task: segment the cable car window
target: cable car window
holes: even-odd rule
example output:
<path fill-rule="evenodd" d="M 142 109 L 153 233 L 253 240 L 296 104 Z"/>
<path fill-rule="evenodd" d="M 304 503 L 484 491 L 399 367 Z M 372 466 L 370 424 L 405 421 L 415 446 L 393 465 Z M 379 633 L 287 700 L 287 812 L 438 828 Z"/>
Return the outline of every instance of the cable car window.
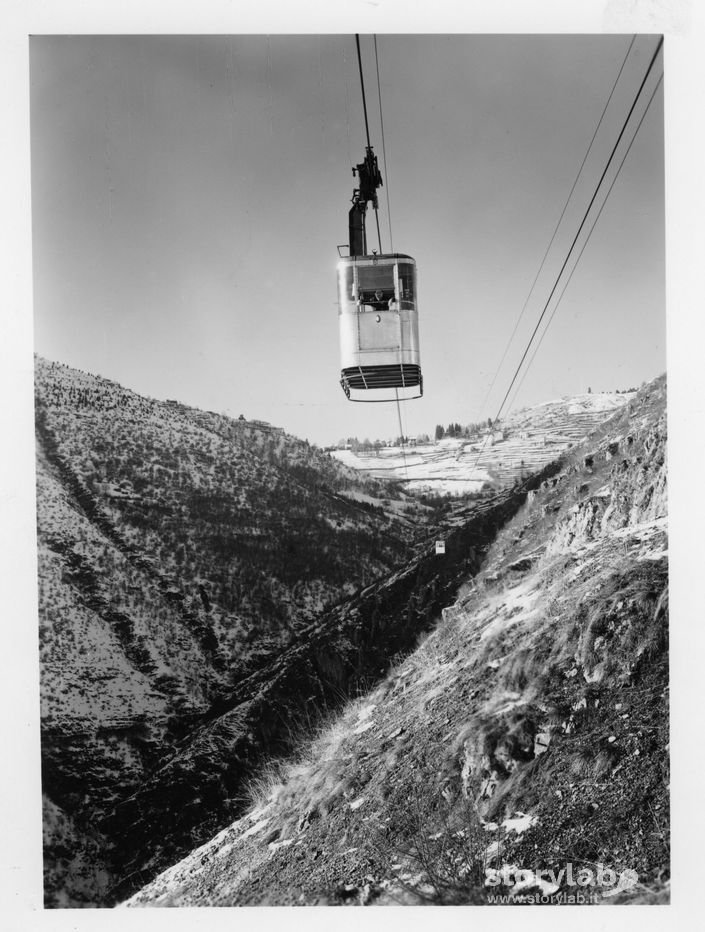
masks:
<path fill-rule="evenodd" d="M 357 297 L 355 281 L 354 267 L 351 265 L 340 268 L 338 277 L 339 295 L 339 313 L 348 313 L 354 310 Z"/>
<path fill-rule="evenodd" d="M 373 292 L 378 289 L 389 291 L 393 291 L 394 287 L 394 281 L 393 266 L 386 264 L 380 264 L 376 265 L 362 265 L 358 266 L 358 277 L 360 289 L 366 292 Z"/>
<path fill-rule="evenodd" d="M 394 276 L 393 266 L 380 264 L 381 265 L 365 265 L 358 266 L 358 288 L 361 302 L 369 309 L 376 311 L 389 309 L 389 303 L 395 299 Z"/>
<path fill-rule="evenodd" d="M 402 263 L 400 262 L 397 267 L 398 271 L 399 293 L 400 300 L 407 302 L 414 302 L 416 299 L 416 278 L 414 266 L 408 263 Z"/>
<path fill-rule="evenodd" d="M 354 267 L 351 265 L 343 268 L 343 273 L 340 278 L 341 292 L 340 296 L 342 300 L 350 301 L 355 299 Z"/>

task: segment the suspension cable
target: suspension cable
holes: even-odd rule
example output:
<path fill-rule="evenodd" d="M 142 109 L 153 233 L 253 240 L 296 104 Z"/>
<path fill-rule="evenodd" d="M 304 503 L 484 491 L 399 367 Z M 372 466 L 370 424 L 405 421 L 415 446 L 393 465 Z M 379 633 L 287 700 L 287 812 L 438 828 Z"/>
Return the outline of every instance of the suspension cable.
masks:
<path fill-rule="evenodd" d="M 367 147 L 371 148 L 369 128 L 364 81 L 363 70 L 362 66 L 359 34 L 355 34 L 357 53 L 363 105 L 365 127 L 366 131 Z"/>
<path fill-rule="evenodd" d="M 370 135 L 363 72 L 361 56 L 360 41 L 359 33 L 355 35 L 361 88 L 367 144 L 367 148 L 371 149 Z M 378 238 L 379 252 L 383 253 L 382 246 L 378 209 L 375 203 L 375 216 Z"/>
<path fill-rule="evenodd" d="M 346 49 L 347 43 L 343 43 L 343 71 L 345 79 L 345 104 L 346 126 L 347 150 L 349 163 L 352 163 L 352 159 L 350 141 L 350 116 L 349 99 L 348 76 Z"/>
<path fill-rule="evenodd" d="M 400 441 L 404 465 L 404 469 L 407 480 L 408 480 L 408 468 L 404 436 L 404 432 L 398 388 L 395 387 L 396 404 L 400 436 Z"/>
<path fill-rule="evenodd" d="M 515 371 L 511 381 L 492 423 L 496 423 L 499 419 L 502 411 L 530 349 L 573 251 L 594 203 L 633 113 L 663 45 L 663 38 L 661 36 L 628 113 L 589 203 L 579 227 L 553 285 L 550 293 Z M 484 442 L 475 463 L 475 468 L 481 457 L 484 447 Z"/>
<path fill-rule="evenodd" d="M 383 164 L 386 182 L 386 197 L 388 222 L 390 242 L 390 252 L 394 253 L 389 188 L 389 175 L 387 167 L 385 138 L 381 92 L 377 38 L 376 33 L 373 38 L 374 42 L 379 114 L 381 131 Z M 408 468 L 401 408 L 398 390 L 395 386 L 395 396 L 400 435 L 400 438 L 405 475 L 408 481 Z M 380 240 L 380 252 L 381 250 L 381 238 Z"/>
<path fill-rule="evenodd" d="M 494 420 L 498 420 L 502 410 L 530 348 L 532 342 L 538 330 L 575 246 L 586 222 L 590 211 L 594 203 L 606 174 L 609 169 L 617 149 L 622 139 L 640 96 L 663 44 L 663 38 L 661 38 L 653 55 L 635 98 L 631 106 L 618 137 L 586 210 L 577 232 L 573 240 L 536 325 L 506 393 Z"/>
<path fill-rule="evenodd" d="M 520 313 L 516 321 L 492 380 L 480 407 L 480 411 L 483 411 L 498 377 L 516 333 L 526 311 L 560 226 L 594 143 L 598 132 L 603 122 L 604 118 L 637 36 L 632 36 L 632 38 L 601 115 L 561 213 L 538 269 Z"/>
<path fill-rule="evenodd" d="M 540 348 L 544 338 L 551 324 L 586 247 L 603 211 L 611 192 L 634 142 L 643 122 L 663 79 L 662 73 L 650 96 L 649 100 L 626 150 L 623 156 L 603 201 L 598 211 L 567 279 L 556 302 L 546 325 L 517 386 L 510 404 L 510 409 Z"/>
<path fill-rule="evenodd" d="M 385 178 L 388 178 L 381 94 L 381 87 L 379 73 L 379 64 L 377 44 L 377 38 L 375 34 L 374 39 L 377 84 L 382 143 L 383 162 L 385 173 Z M 361 55 L 359 34 L 355 34 L 356 43 L 366 134 L 368 149 L 371 149 L 367 109 Z M 398 388 L 395 387 L 395 396 L 400 439 L 405 475 L 408 481 L 408 468 L 405 445 L 404 432 Z M 393 245 L 390 207 L 388 185 L 386 196 L 387 204 L 390 241 L 390 249 L 393 253 Z M 383 252 L 382 246 L 378 206 L 374 206 L 380 254 Z"/>
<path fill-rule="evenodd" d="M 392 229 L 390 200 L 389 185 L 389 175 L 387 167 L 385 137 L 382 106 L 381 91 L 377 42 L 377 37 L 375 34 L 374 41 L 377 83 L 382 145 L 382 150 L 384 170 L 388 222 L 390 242 L 390 252 L 394 253 Z"/>

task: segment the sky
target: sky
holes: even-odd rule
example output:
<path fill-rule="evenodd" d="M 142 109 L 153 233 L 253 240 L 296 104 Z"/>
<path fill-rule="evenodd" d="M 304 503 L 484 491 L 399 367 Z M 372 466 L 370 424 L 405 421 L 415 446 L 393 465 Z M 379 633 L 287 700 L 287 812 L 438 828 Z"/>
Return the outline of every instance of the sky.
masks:
<path fill-rule="evenodd" d="M 365 131 L 354 35 L 33 36 L 30 41 L 31 166 L 35 349 L 41 355 L 115 380 L 141 394 L 271 422 L 323 446 L 351 436 L 385 439 L 399 434 L 397 406 L 348 403 L 340 387 L 336 282 L 337 246 L 347 241 L 347 217 L 354 181 L 350 168 L 364 157 Z M 495 417 L 589 203 L 656 46 L 655 35 L 638 35 L 531 298 L 520 315 L 628 49 L 630 35 L 381 35 L 360 36 L 371 136 L 385 182 L 379 196 L 382 250 L 411 254 L 417 261 L 423 398 L 401 406 L 404 434 L 433 433 L 436 423 L 468 422 Z M 574 393 L 630 388 L 665 371 L 664 192 L 663 86 L 655 96 L 536 356 L 508 400 L 514 408 Z M 645 106 L 644 98 L 605 179 L 609 185 Z M 647 95 L 664 68 L 660 56 Z"/>

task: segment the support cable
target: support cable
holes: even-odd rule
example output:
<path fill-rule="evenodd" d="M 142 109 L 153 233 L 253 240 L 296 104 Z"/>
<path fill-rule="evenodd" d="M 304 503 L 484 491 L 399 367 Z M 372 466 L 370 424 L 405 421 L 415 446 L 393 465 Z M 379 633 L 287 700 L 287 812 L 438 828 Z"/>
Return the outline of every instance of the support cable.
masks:
<path fill-rule="evenodd" d="M 350 142 L 350 118 L 349 99 L 348 76 L 346 49 L 347 43 L 343 43 L 343 71 L 345 79 L 345 103 L 346 125 L 347 150 L 348 154 L 348 162 L 352 164 L 352 158 Z"/>
<path fill-rule="evenodd" d="M 355 35 L 356 42 L 357 54 L 363 106 L 365 127 L 366 131 L 367 147 L 371 148 L 366 100 L 363 71 L 361 58 L 360 41 L 359 33 Z"/>
<path fill-rule="evenodd" d="M 377 37 L 375 34 L 374 41 L 378 95 L 382 145 L 382 149 L 385 183 L 386 187 L 385 191 L 386 195 L 387 211 L 388 222 L 390 241 L 390 252 L 394 253 L 391 216 L 390 198 L 389 189 L 389 174 L 387 166 L 384 125 L 382 108 L 381 89 L 377 43 Z"/>
<path fill-rule="evenodd" d="M 617 150 L 657 58 L 663 45 L 663 36 L 658 41 L 657 46 L 628 113 L 589 203 L 577 232 L 573 240 L 536 325 L 528 341 L 525 349 L 494 419 L 493 424 L 497 422 L 535 338 L 565 269 L 584 226 Z M 475 464 L 476 468 L 484 449 L 484 442 Z"/>
<path fill-rule="evenodd" d="M 386 162 L 386 155 L 383 122 L 377 43 L 376 36 L 374 38 L 379 107 L 382 136 L 383 162 L 385 169 L 385 177 L 388 178 Z M 361 85 L 367 142 L 367 146 L 371 149 L 369 130 L 360 47 L 359 35 L 356 33 L 356 42 Z M 406 460 L 406 454 L 400 402 L 398 388 L 395 387 L 395 395 L 402 453 L 406 476 L 408 480 L 408 468 Z M 375 213 L 380 253 L 382 253 L 381 235 L 379 221 L 378 209 L 375 205 Z M 389 196 L 387 191 L 388 218 L 390 233 L 390 249 L 392 249 L 391 215 L 389 211 Z"/>
<path fill-rule="evenodd" d="M 399 395 L 397 386 L 395 389 L 396 403 L 400 435 L 400 440 L 406 478 L 408 481 L 408 469 L 404 437 L 404 433 Z"/>
<path fill-rule="evenodd" d="M 368 117 L 363 72 L 361 57 L 360 40 L 359 34 L 355 34 L 359 71 L 363 106 L 367 145 L 367 149 L 371 151 L 371 147 Z M 382 247 L 378 208 L 375 202 L 374 210 L 378 237 L 379 253 L 383 252 Z"/>
<path fill-rule="evenodd" d="M 537 354 L 556 313 L 585 249 L 605 206 L 623 165 L 629 153 L 663 78 L 663 73 L 656 84 L 631 140 L 623 156 L 619 166 L 579 253 L 567 279 L 556 302 L 546 325 L 517 386 L 510 404 L 510 409 Z"/>
<path fill-rule="evenodd" d="M 387 211 L 390 242 L 390 252 L 394 253 L 393 242 L 389 188 L 389 175 L 387 167 L 385 138 L 382 105 L 377 38 L 374 34 L 374 43 L 379 112 L 382 143 L 382 152 L 386 183 L 386 193 Z M 395 396 L 405 474 L 408 481 L 408 468 L 404 436 L 404 430 L 398 388 L 395 388 Z M 402 377 L 404 381 L 403 366 L 400 362 Z M 380 240 L 380 252 L 381 250 L 381 238 Z M 378 237 L 379 235 L 379 224 L 378 226 Z"/>
<path fill-rule="evenodd" d="M 514 326 L 492 380 L 483 400 L 479 410 L 483 411 L 498 377 L 519 326 L 528 306 L 560 226 L 598 133 L 633 46 L 636 36 L 632 36 L 629 46 L 597 125 L 554 230 L 519 316 Z"/>
<path fill-rule="evenodd" d="M 378 245 L 380 254 L 384 253 L 383 252 L 382 245 L 380 228 L 378 207 L 375 205 L 374 207 L 376 226 L 378 238 Z"/>

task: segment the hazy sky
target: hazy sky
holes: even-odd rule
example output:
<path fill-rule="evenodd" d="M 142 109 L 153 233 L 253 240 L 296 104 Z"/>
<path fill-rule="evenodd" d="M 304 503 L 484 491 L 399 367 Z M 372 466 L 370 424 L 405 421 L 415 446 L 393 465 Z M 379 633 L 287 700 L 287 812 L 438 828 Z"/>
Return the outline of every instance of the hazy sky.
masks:
<path fill-rule="evenodd" d="M 347 214 L 353 186 L 351 167 L 364 156 L 364 127 L 354 36 L 38 36 L 30 40 L 35 350 L 48 357 L 116 380 L 140 393 L 226 413 L 269 420 L 322 445 L 344 437 L 390 437 L 398 433 L 396 405 L 352 405 L 340 390 L 335 271 L 338 245 L 347 241 Z M 417 259 L 424 398 L 402 406 L 406 433 L 432 432 L 435 424 L 494 416 L 569 247 L 656 46 L 656 36 L 638 36 L 556 243 L 488 400 L 487 393 L 630 43 L 630 36 L 379 35 L 378 44 L 387 169 L 383 163 L 373 40 L 361 37 L 372 139 L 385 178 L 380 199 L 383 250 L 390 251 L 386 194 L 390 195 L 393 248 Z M 630 387 L 665 371 L 663 121 L 662 86 L 651 106 L 538 354 L 516 397 L 515 407 L 581 391 Z"/>

